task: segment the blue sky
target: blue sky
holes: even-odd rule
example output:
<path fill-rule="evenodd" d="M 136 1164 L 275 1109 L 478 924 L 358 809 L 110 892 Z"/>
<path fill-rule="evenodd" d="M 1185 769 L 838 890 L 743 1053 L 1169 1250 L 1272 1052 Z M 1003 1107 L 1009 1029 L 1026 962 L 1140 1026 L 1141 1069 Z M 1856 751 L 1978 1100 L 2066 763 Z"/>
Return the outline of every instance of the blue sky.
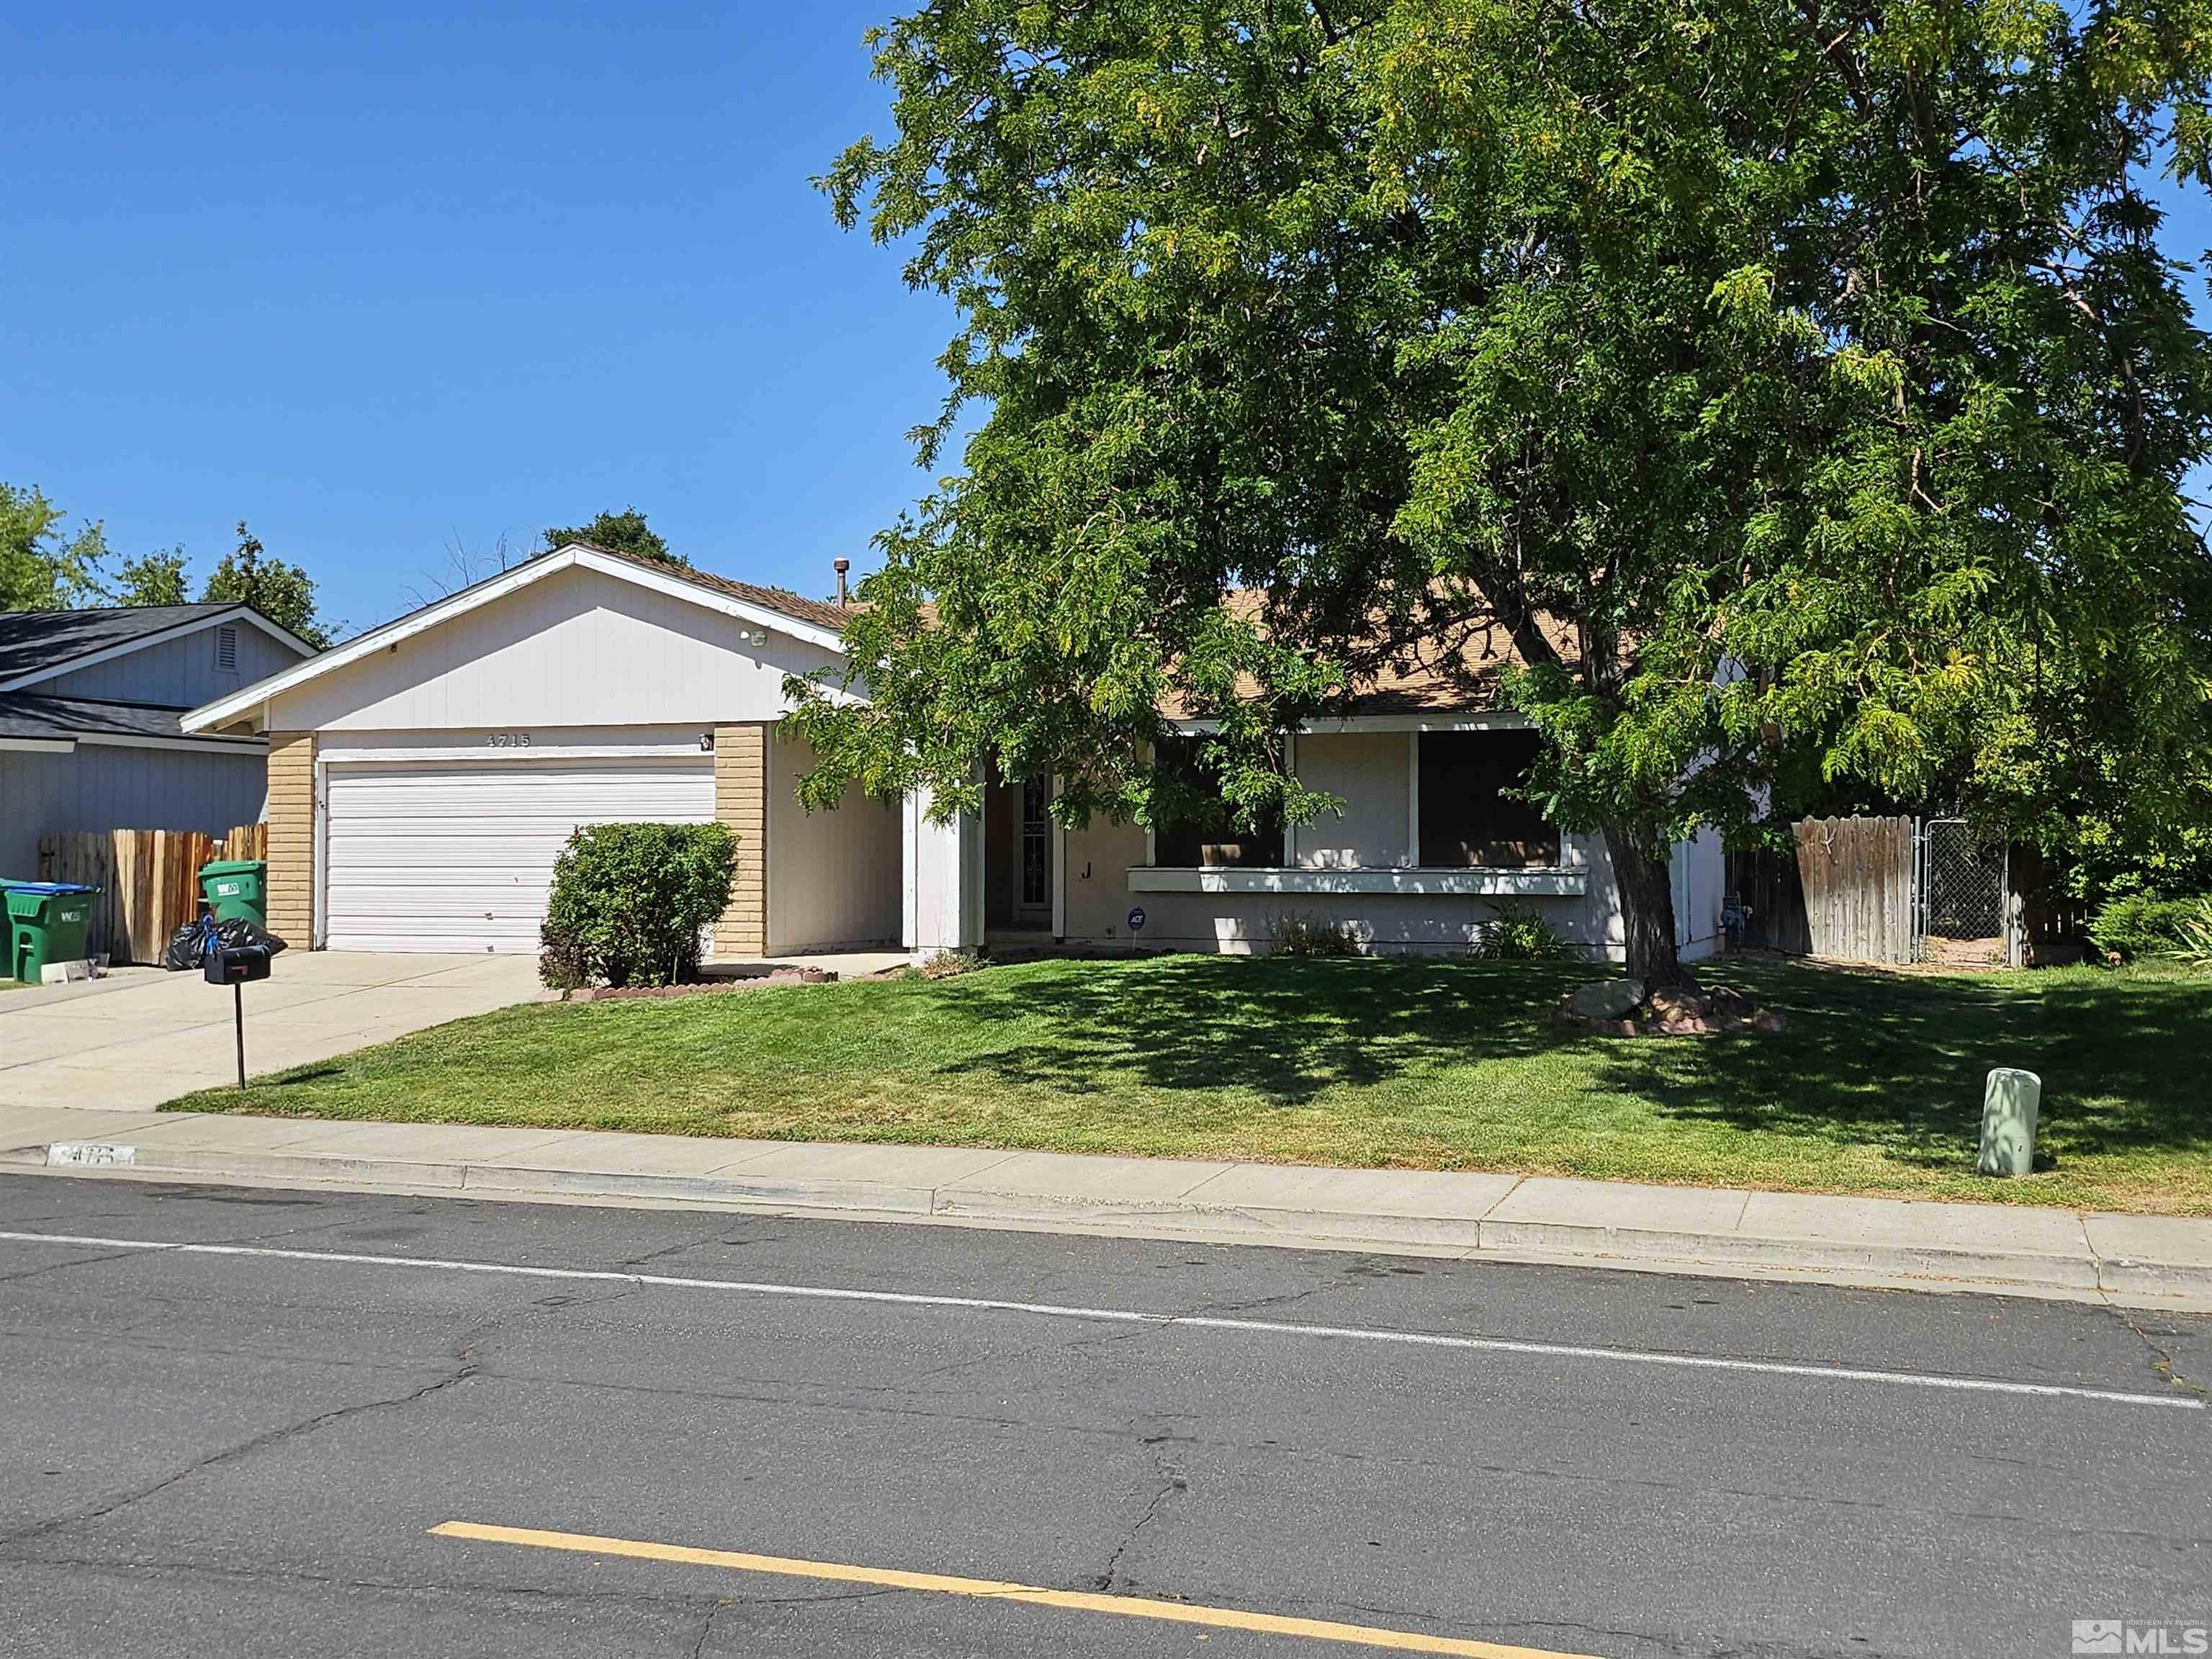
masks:
<path fill-rule="evenodd" d="M 203 574 L 243 515 L 275 554 L 304 563 L 322 585 L 325 614 L 356 629 L 393 617 L 453 577 L 449 549 L 534 548 L 542 527 L 633 505 L 702 567 L 824 594 L 836 555 L 872 563 L 867 539 L 927 486 L 902 434 L 937 410 L 950 307 L 904 289 L 896 253 L 837 229 L 810 181 L 852 137 L 890 125 L 860 37 L 895 0 L 541 9 L 386 5 L 342 16 L 331 7 L 42 6 L 0 0 L 0 58 L 9 68 L 0 131 L 8 232 L 0 246 L 0 481 L 40 486 L 75 519 L 97 516 L 124 555 L 183 542 Z M 2202 198 L 2178 205 L 2170 246 L 2193 258 L 2212 237 Z"/>
<path fill-rule="evenodd" d="M 0 246 L 0 480 L 40 486 L 75 520 L 96 516 L 124 554 L 182 542 L 204 573 L 244 516 L 272 552 L 304 563 L 322 586 L 325 613 L 358 628 L 397 615 L 447 567 L 449 544 L 536 546 L 542 527 L 634 504 L 701 566 L 826 593 L 836 555 L 872 563 L 866 540 L 927 485 L 902 434 L 937 410 L 950 307 L 904 289 L 896 252 L 839 230 L 810 182 L 852 138 L 890 125 L 860 37 L 891 4 L 423 8 L 46 6 L 0 0 L 0 59 L 10 66 L 0 131 L 8 232 Z"/>

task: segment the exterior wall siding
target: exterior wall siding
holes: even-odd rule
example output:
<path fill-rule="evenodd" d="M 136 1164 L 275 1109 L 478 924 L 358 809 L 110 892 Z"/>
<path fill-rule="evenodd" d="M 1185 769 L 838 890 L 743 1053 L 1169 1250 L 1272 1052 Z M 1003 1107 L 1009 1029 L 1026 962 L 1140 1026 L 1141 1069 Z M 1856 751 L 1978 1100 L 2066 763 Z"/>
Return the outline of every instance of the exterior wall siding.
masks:
<path fill-rule="evenodd" d="M 809 815 L 795 799 L 798 782 L 816 764 L 812 749 L 804 739 L 770 735 L 766 745 L 767 804 L 767 955 L 776 956 L 842 946 L 883 944 L 900 938 L 902 819 L 900 804 L 878 801 L 852 787 L 835 808 Z"/>
<path fill-rule="evenodd" d="M 227 673 L 217 669 L 216 659 L 217 627 L 209 627 L 39 683 L 29 690 L 41 695 L 97 698 L 190 708 L 226 696 L 261 678 L 287 669 L 304 659 L 297 652 L 248 623 L 228 623 L 236 629 L 237 669 Z"/>
<path fill-rule="evenodd" d="M 275 697 L 269 722 L 272 728 L 323 732 L 458 730 L 486 732 L 687 723 L 696 733 L 723 723 L 773 721 L 784 714 L 783 677 L 834 665 L 836 652 L 772 630 L 760 645 L 736 637 L 748 625 L 705 607 L 585 568 L 571 568 Z"/>
<path fill-rule="evenodd" d="M 268 902 L 270 930 L 295 947 L 307 948 L 315 941 L 315 737 L 309 732 L 270 732 L 267 764 L 269 842 Z"/>
<path fill-rule="evenodd" d="M 81 744 L 73 753 L 0 751 L 0 876 L 29 880 L 38 876 L 38 840 L 50 832 L 124 829 L 162 829 L 216 834 L 262 819 L 265 789 L 264 755 L 259 749 L 188 750 Z"/>
<path fill-rule="evenodd" d="M 714 759 L 716 818 L 737 836 L 737 864 L 730 902 L 714 929 L 714 956 L 726 959 L 757 960 L 768 955 L 768 911 L 767 726 L 763 721 L 720 726 L 715 728 Z"/>

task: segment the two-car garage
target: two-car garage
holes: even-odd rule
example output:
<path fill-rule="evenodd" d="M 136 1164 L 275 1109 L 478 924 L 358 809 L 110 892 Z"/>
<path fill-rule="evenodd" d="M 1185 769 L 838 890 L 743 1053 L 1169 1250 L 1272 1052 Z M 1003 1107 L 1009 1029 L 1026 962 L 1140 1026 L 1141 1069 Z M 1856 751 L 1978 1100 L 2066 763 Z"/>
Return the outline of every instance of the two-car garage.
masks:
<path fill-rule="evenodd" d="M 336 950 L 526 953 L 537 951 L 554 860 L 576 826 L 610 822 L 712 823 L 716 817 L 712 756 L 695 759 L 504 760 L 487 763 L 334 763 L 325 768 L 324 939 Z"/>
<path fill-rule="evenodd" d="M 841 665 L 843 610 L 827 602 L 571 544 L 365 635 L 185 717 L 187 730 L 260 732 L 269 738 L 270 925 L 286 939 L 349 951 L 532 952 L 538 949 L 554 860 L 576 827 L 603 822 L 725 823 L 737 837 L 738 863 L 730 905 L 714 931 L 716 956 L 739 960 L 896 941 L 902 927 L 902 817 L 896 809 L 856 796 L 811 817 L 796 804 L 795 781 L 810 763 L 803 744 L 781 739 L 785 678 Z"/>

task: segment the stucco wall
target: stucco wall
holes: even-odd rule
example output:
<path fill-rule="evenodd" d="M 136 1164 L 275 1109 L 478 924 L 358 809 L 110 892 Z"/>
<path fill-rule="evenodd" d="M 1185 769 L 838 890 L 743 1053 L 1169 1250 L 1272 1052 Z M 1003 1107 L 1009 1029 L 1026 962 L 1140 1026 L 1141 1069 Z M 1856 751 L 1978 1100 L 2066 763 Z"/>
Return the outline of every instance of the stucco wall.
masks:
<path fill-rule="evenodd" d="M 772 957 L 847 945 L 888 943 L 900 937 L 902 820 L 900 804 L 875 800 L 857 788 L 848 789 L 837 807 L 809 815 L 795 798 L 798 782 L 815 764 L 814 751 L 803 738 L 770 737 L 767 745 L 767 952 Z"/>

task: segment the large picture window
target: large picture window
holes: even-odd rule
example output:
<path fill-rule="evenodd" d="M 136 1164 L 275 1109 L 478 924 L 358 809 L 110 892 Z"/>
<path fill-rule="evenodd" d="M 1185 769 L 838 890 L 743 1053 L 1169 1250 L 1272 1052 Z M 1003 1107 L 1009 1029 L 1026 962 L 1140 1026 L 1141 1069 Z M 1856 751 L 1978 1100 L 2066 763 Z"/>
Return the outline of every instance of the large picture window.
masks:
<path fill-rule="evenodd" d="M 1540 750 L 1540 738 L 1534 732 L 1507 730 L 1456 732 L 1423 732 L 1419 736 L 1418 861 L 1425 867 L 1530 868 L 1557 866 L 1560 859 L 1559 835 L 1534 803 L 1504 793 L 1521 787 Z"/>
<path fill-rule="evenodd" d="M 1285 838 L 1279 817 L 1249 830 L 1235 824 L 1231 808 L 1219 799 L 1218 780 L 1197 758 L 1195 744 L 1186 738 L 1163 738 L 1156 754 L 1157 767 L 1179 779 L 1204 805 L 1176 820 L 1153 825 L 1153 863 L 1161 868 L 1239 867 L 1279 868 L 1285 864 Z"/>

